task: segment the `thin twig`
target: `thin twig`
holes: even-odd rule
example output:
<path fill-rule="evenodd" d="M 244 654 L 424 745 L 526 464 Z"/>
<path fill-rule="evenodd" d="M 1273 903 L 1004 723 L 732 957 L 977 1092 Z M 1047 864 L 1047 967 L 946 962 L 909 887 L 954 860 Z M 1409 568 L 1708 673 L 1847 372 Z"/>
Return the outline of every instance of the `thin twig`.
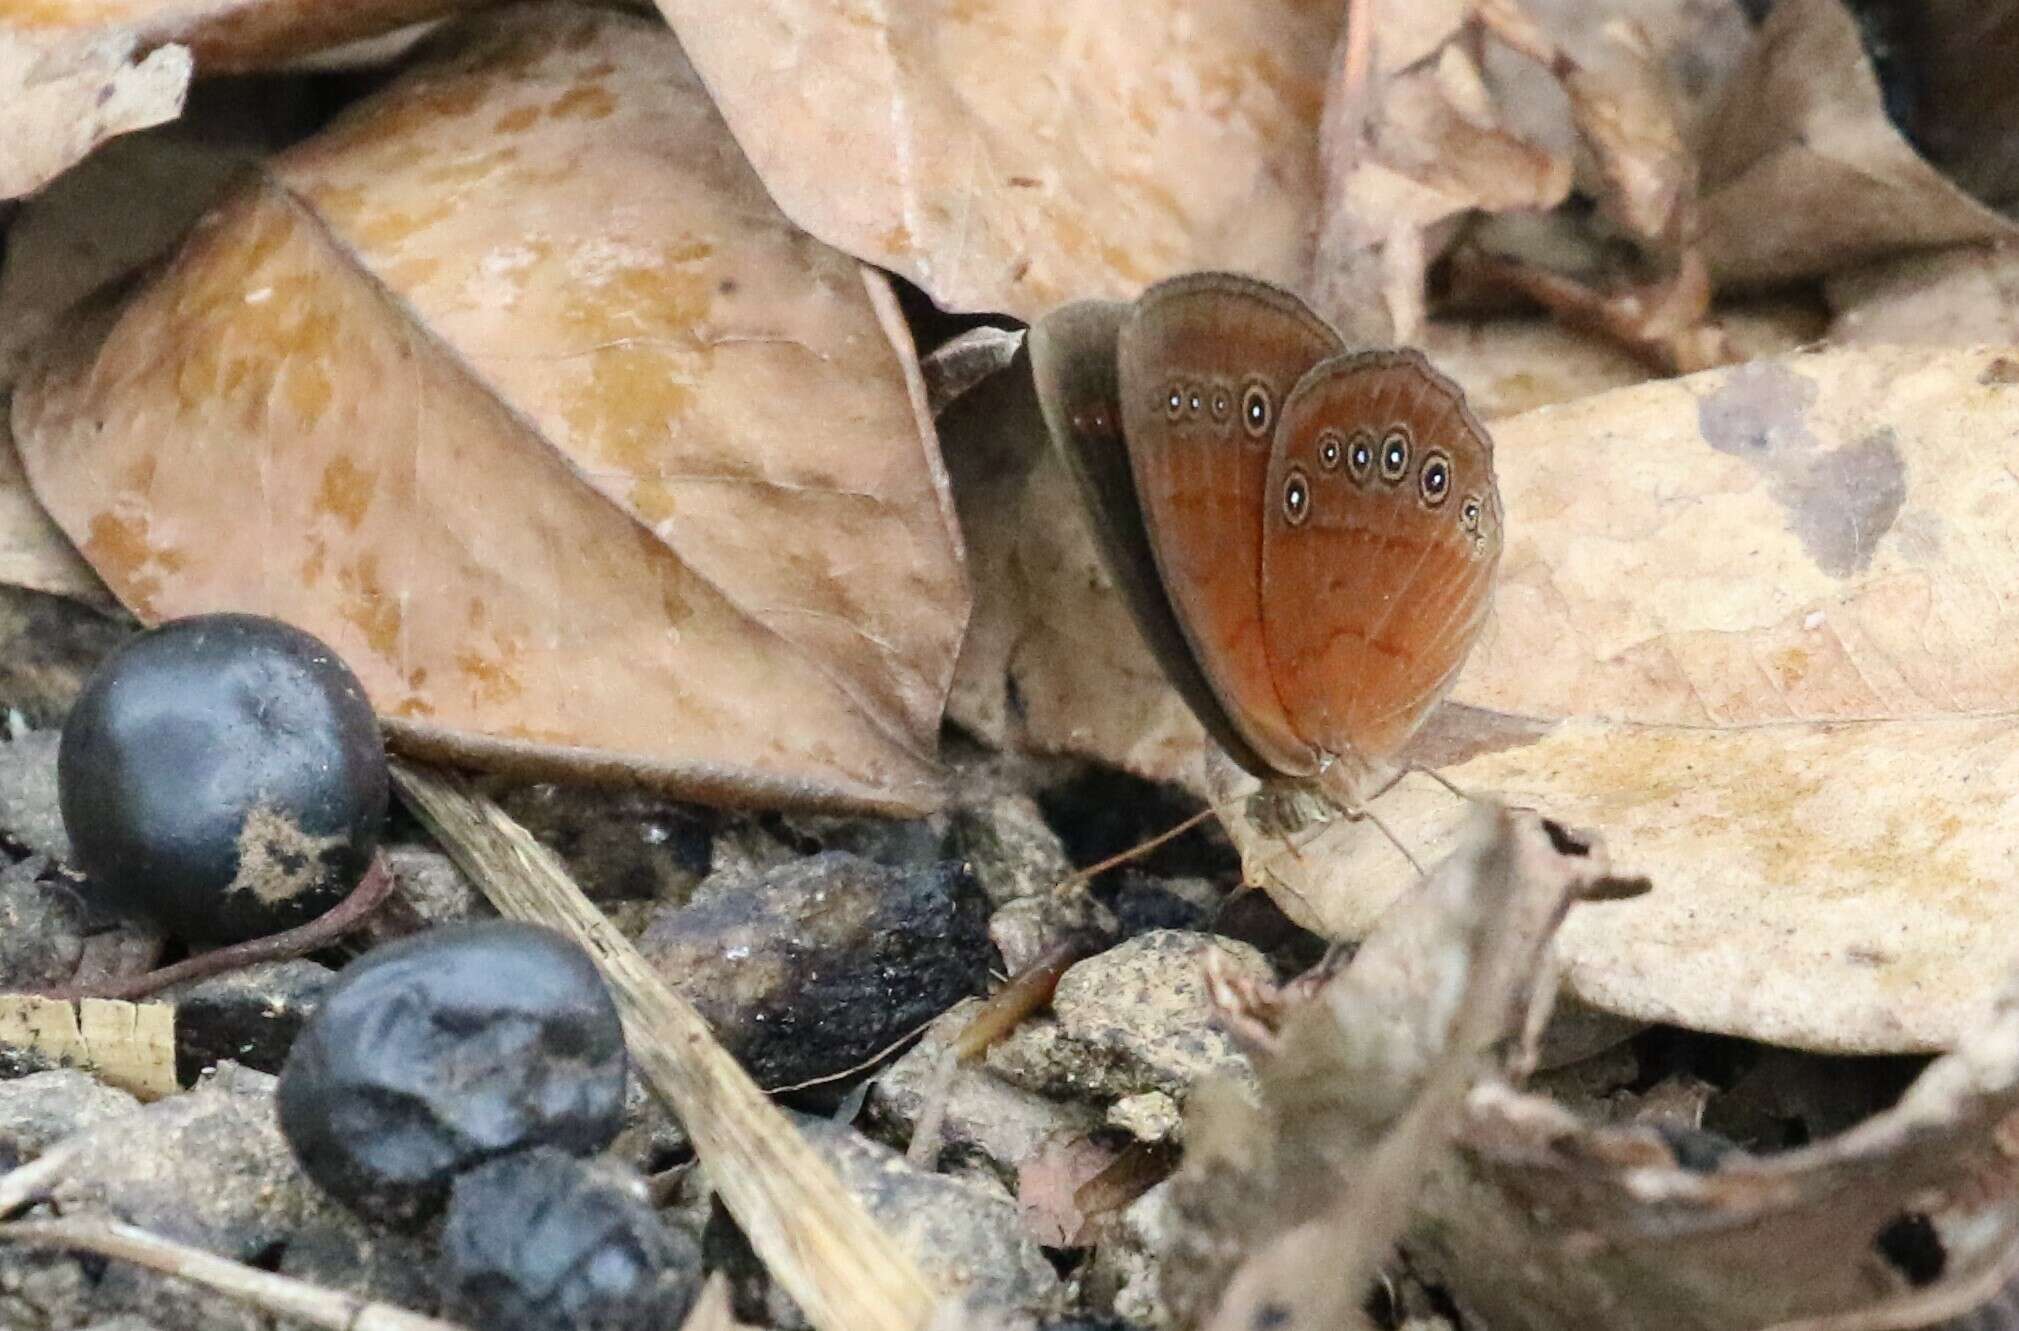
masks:
<path fill-rule="evenodd" d="M 382 854 L 375 853 L 363 876 L 347 896 L 323 914 L 292 929 L 201 953 L 169 966 L 136 975 L 36 991 L 35 996 L 73 1002 L 89 998 L 128 1000 L 149 995 L 176 983 L 213 976 L 263 962 L 296 958 L 323 947 L 359 926 L 388 897 L 397 882 Z"/>
<path fill-rule="evenodd" d="M 68 1173 L 70 1166 L 90 1141 L 81 1134 L 75 1134 L 53 1145 L 34 1159 L 0 1176 L 0 1219 L 4 1219 L 25 1208 L 47 1199 L 53 1192 L 56 1184 Z"/>
<path fill-rule="evenodd" d="M 85 1218 L 63 1218 L 18 1222 L 0 1227 L 0 1240 L 28 1246 L 74 1250 L 122 1260 L 207 1287 L 235 1300 L 330 1331 L 466 1331 L 460 1325 L 244 1265 L 198 1248 L 178 1243 L 122 1222 Z"/>
<path fill-rule="evenodd" d="M 1246 799 L 1245 795 L 1235 800 L 1201 810 L 1178 823 L 1158 835 L 1069 875 L 1054 886 L 1053 892 L 1064 892 L 1113 868 L 1139 858 L 1197 826 L 1224 809 Z"/>

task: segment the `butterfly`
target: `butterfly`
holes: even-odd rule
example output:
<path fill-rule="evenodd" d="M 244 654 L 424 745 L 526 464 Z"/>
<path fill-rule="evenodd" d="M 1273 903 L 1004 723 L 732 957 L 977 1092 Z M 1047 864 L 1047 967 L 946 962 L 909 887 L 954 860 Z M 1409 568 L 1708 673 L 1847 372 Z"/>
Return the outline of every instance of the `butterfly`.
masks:
<path fill-rule="evenodd" d="M 1503 544 L 1502 514 L 1489 437 L 1457 386 L 1411 349 L 1349 351 L 1338 333 L 1289 292 L 1243 275 L 1198 272 L 1154 285 L 1132 303 L 1085 301 L 1061 307 L 1031 326 L 1027 351 L 1047 432 L 1077 481 L 1104 560 L 1154 655 L 1209 733 L 1237 764 L 1265 780 L 1309 783 L 1351 813 L 1397 770 L 1396 758 L 1450 688 L 1484 625 Z"/>

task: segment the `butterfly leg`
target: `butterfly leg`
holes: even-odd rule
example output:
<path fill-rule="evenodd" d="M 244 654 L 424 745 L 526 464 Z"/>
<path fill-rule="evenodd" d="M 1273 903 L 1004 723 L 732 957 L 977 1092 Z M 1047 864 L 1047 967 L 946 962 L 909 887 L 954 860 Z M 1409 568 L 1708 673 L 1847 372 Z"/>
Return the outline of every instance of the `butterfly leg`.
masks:
<path fill-rule="evenodd" d="M 1411 772 L 1420 773 L 1427 776 L 1445 788 L 1449 793 L 1463 803 L 1473 803 L 1476 797 L 1453 782 L 1436 769 L 1422 764 L 1412 764 L 1404 770 L 1404 774 Z"/>

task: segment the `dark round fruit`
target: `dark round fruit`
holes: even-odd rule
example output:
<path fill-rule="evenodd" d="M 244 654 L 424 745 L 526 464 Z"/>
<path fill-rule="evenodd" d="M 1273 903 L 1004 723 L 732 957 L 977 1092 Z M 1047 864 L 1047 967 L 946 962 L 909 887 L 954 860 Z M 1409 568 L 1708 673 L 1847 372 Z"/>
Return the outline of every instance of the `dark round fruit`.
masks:
<path fill-rule="evenodd" d="M 396 1225 L 418 1224 L 440 1209 L 455 1175 L 483 1161 L 540 1145 L 584 1155 L 603 1148 L 620 1128 L 626 1073 L 624 1039 L 614 1004 L 588 954 L 556 932 L 513 921 L 443 927 L 375 950 L 343 971 L 292 1047 L 278 1083 L 280 1126 L 304 1169 L 323 1189 L 361 1215 Z"/>
<path fill-rule="evenodd" d="M 660 1331 L 682 1325 L 700 1278 L 702 1257 L 693 1238 L 664 1224 L 642 1198 L 638 1184 L 605 1167 L 587 1164 L 547 1148 L 505 1157 L 476 1168 L 456 1180 L 441 1237 L 441 1271 L 447 1314 L 467 1325 L 493 1331 Z"/>
<path fill-rule="evenodd" d="M 328 910 L 358 882 L 377 846 L 388 798 L 386 758 L 373 711 L 357 679 L 330 648 L 312 636 L 272 618 L 220 613 L 175 620 L 134 638 L 105 660 L 78 698 L 63 729 L 58 763 L 61 812 L 80 867 L 117 906 L 151 916 L 177 936 L 220 942 L 238 941 L 298 925 Z"/>

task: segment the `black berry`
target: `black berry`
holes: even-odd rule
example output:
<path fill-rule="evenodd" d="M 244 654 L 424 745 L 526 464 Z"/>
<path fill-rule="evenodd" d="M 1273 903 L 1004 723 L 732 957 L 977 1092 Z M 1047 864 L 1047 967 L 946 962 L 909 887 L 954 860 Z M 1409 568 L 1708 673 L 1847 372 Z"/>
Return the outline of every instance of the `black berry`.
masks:
<path fill-rule="evenodd" d="M 384 750 L 372 709 L 357 679 L 329 647 L 305 632 L 269 618 L 221 613 L 172 621 L 129 641 L 99 666 L 66 720 L 59 753 L 60 805 L 80 868 L 119 907 L 152 916 L 178 936 L 228 943 L 289 928 L 324 912 L 358 883 L 377 845 L 389 794 Z"/>
<path fill-rule="evenodd" d="M 470 1171 L 455 1182 L 441 1238 L 441 1271 L 448 1314 L 468 1325 L 494 1331 L 656 1331 L 680 1326 L 693 1299 L 702 1264 L 698 1245 L 685 1232 L 667 1228 L 642 1198 L 640 1185 L 608 1168 L 587 1164 L 549 1148 L 504 1157 Z"/>
<path fill-rule="evenodd" d="M 626 1068 L 621 1025 L 614 1005 L 587 953 L 557 933 L 523 923 L 498 921 L 441 928 L 377 949 L 342 972 L 288 1054 L 277 1088 L 280 1125 L 302 1167 L 322 1188 L 361 1215 L 398 1225 L 418 1224 L 439 1210 L 456 1175 L 478 1163 L 540 1145 L 584 1155 L 605 1147 L 620 1127 Z"/>

